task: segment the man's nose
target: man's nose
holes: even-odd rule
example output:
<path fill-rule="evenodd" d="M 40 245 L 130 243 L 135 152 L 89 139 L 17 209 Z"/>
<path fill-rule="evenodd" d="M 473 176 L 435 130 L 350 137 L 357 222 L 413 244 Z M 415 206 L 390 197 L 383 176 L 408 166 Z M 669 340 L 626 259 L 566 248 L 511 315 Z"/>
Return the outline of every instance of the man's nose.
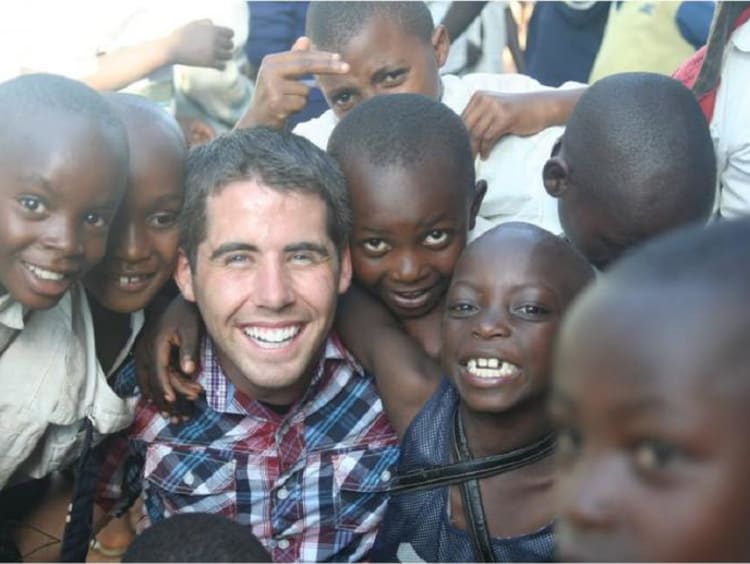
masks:
<path fill-rule="evenodd" d="M 260 265 L 255 279 L 254 298 L 256 306 L 276 311 L 281 310 L 294 302 L 295 296 L 293 285 L 290 274 L 284 264 L 276 260 L 266 260 Z"/>

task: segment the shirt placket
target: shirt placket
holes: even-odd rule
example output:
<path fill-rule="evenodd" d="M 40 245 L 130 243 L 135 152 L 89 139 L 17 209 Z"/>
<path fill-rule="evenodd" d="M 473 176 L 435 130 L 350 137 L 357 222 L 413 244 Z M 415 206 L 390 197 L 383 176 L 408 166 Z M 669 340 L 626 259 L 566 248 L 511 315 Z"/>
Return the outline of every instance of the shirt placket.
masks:
<path fill-rule="evenodd" d="M 273 530 L 273 536 L 270 544 L 274 561 L 293 561 L 298 559 L 303 535 L 286 532 L 303 518 L 303 496 L 301 480 L 302 472 L 297 468 L 303 456 L 304 446 L 304 417 L 299 413 L 284 420 L 275 433 L 276 448 L 278 455 L 278 479 L 274 482 L 271 493 L 271 519 Z"/>

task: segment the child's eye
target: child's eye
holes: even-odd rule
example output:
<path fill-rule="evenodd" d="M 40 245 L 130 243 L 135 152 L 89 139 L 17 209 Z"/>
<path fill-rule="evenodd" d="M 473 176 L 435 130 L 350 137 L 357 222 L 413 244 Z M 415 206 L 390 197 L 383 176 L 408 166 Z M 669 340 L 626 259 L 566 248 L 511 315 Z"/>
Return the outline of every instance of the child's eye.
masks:
<path fill-rule="evenodd" d="M 105 218 L 100 214 L 95 212 L 89 212 L 84 215 L 83 221 L 88 225 L 95 228 L 102 228 L 106 226 L 107 222 Z"/>
<path fill-rule="evenodd" d="M 449 234 L 447 230 L 433 230 L 428 233 L 424 239 L 424 244 L 430 247 L 439 247 L 445 245 L 449 238 Z"/>
<path fill-rule="evenodd" d="M 383 77 L 382 84 L 386 86 L 394 86 L 402 83 L 406 76 L 406 69 L 399 69 L 386 73 Z"/>
<path fill-rule="evenodd" d="M 582 437 L 578 431 L 571 427 L 561 427 L 558 429 L 557 442 L 557 452 L 558 464 L 563 465 L 570 463 L 577 457 L 581 447 L 582 441 Z"/>
<path fill-rule="evenodd" d="M 46 212 L 47 208 L 43 200 L 37 197 L 33 196 L 20 196 L 17 200 L 21 206 L 22 206 L 29 212 L 36 214 L 42 214 Z"/>
<path fill-rule="evenodd" d="M 538 304 L 528 303 L 527 304 L 523 304 L 515 308 L 516 313 L 518 313 L 521 317 L 529 319 L 535 319 L 546 316 L 550 313 L 550 310 L 545 307 Z"/>
<path fill-rule="evenodd" d="M 380 255 L 385 254 L 389 249 L 390 251 L 390 247 L 383 239 L 373 238 L 362 242 L 361 245 L 368 253 Z"/>
<path fill-rule="evenodd" d="M 175 225 L 177 221 L 177 214 L 173 212 L 159 212 L 155 213 L 148 218 L 147 222 L 149 226 L 159 229 L 165 229 L 171 227 Z"/>
<path fill-rule="evenodd" d="M 354 99 L 354 93 L 349 91 L 344 91 L 336 94 L 332 96 L 331 101 L 334 107 L 340 110 L 348 109 L 349 107 L 353 105 Z"/>
<path fill-rule="evenodd" d="M 464 316 L 469 315 L 479 310 L 475 305 L 468 302 L 455 302 L 448 305 L 448 311 L 453 314 L 459 316 Z"/>
<path fill-rule="evenodd" d="M 633 456 L 634 463 L 639 470 L 646 472 L 651 472 L 665 469 L 670 464 L 679 456 L 680 452 L 676 446 L 659 440 L 648 440 L 637 445 L 634 451 Z"/>

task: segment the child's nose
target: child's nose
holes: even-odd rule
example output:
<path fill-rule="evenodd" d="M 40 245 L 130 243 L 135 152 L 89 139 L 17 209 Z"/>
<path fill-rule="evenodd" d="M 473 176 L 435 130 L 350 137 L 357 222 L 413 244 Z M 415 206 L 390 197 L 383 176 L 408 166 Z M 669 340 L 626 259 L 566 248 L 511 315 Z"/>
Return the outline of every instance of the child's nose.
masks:
<path fill-rule="evenodd" d="M 477 320 L 473 331 L 475 336 L 482 339 L 490 339 L 500 337 L 508 337 L 511 333 L 511 329 L 506 316 L 502 312 L 490 310 L 482 313 Z"/>
<path fill-rule="evenodd" d="M 49 223 L 49 227 L 46 239 L 47 246 L 55 250 L 67 257 L 83 255 L 84 251 L 84 242 L 79 223 L 74 218 L 60 217 Z"/>
<path fill-rule="evenodd" d="M 130 224 L 125 230 L 125 234 L 120 243 L 122 258 L 129 262 L 136 262 L 147 258 L 150 254 L 150 248 L 148 244 L 148 239 L 146 235 L 145 230 L 134 224 Z"/>
<path fill-rule="evenodd" d="M 616 460 L 610 457 L 593 460 L 580 460 L 570 472 L 561 476 L 558 483 L 559 507 L 560 516 L 568 525 L 580 530 L 589 529 L 604 529 L 612 527 L 616 521 L 616 492 L 620 490 L 617 485 L 619 477 L 622 473 Z"/>
<path fill-rule="evenodd" d="M 416 252 L 410 251 L 405 251 L 398 254 L 397 261 L 395 268 L 392 272 L 393 279 L 399 282 L 410 283 L 417 281 L 422 277 L 422 265 Z"/>

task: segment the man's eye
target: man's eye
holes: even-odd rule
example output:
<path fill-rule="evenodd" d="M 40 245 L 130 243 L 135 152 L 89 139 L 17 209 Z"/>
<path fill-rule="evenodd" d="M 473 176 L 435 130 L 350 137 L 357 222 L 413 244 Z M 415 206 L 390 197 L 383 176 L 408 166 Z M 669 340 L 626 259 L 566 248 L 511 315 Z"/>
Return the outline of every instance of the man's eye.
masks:
<path fill-rule="evenodd" d="M 633 456 L 634 463 L 639 470 L 650 472 L 666 469 L 679 455 L 681 451 L 675 446 L 663 441 L 653 440 L 648 440 L 637 445 L 634 451 Z"/>
<path fill-rule="evenodd" d="M 375 254 L 383 254 L 389 250 L 389 246 L 385 241 L 381 239 L 373 238 L 374 239 L 369 239 L 362 242 L 362 246 L 367 252 Z"/>
<path fill-rule="evenodd" d="M 240 254 L 231 254 L 226 256 L 224 260 L 225 264 L 230 265 L 240 265 L 238 266 L 244 265 L 248 263 L 250 259 L 248 255 Z"/>
<path fill-rule="evenodd" d="M 32 196 L 20 196 L 17 200 L 22 207 L 26 210 L 35 214 L 41 214 L 46 212 L 47 208 L 42 199 Z"/>
<path fill-rule="evenodd" d="M 300 265 L 308 265 L 317 263 L 313 254 L 309 253 L 295 253 L 290 256 L 290 260 L 293 264 Z"/>
<path fill-rule="evenodd" d="M 84 222 L 88 225 L 95 228 L 101 228 L 107 226 L 107 221 L 101 214 L 94 212 L 89 212 L 84 215 Z"/>
<path fill-rule="evenodd" d="M 438 247 L 444 245 L 448 241 L 449 235 L 448 231 L 442 230 L 433 230 L 427 234 L 424 240 L 425 245 L 432 247 Z"/>
<path fill-rule="evenodd" d="M 173 212 L 161 212 L 153 214 L 149 217 L 147 221 L 149 226 L 162 229 L 171 227 L 175 225 L 177 221 L 177 214 Z"/>

